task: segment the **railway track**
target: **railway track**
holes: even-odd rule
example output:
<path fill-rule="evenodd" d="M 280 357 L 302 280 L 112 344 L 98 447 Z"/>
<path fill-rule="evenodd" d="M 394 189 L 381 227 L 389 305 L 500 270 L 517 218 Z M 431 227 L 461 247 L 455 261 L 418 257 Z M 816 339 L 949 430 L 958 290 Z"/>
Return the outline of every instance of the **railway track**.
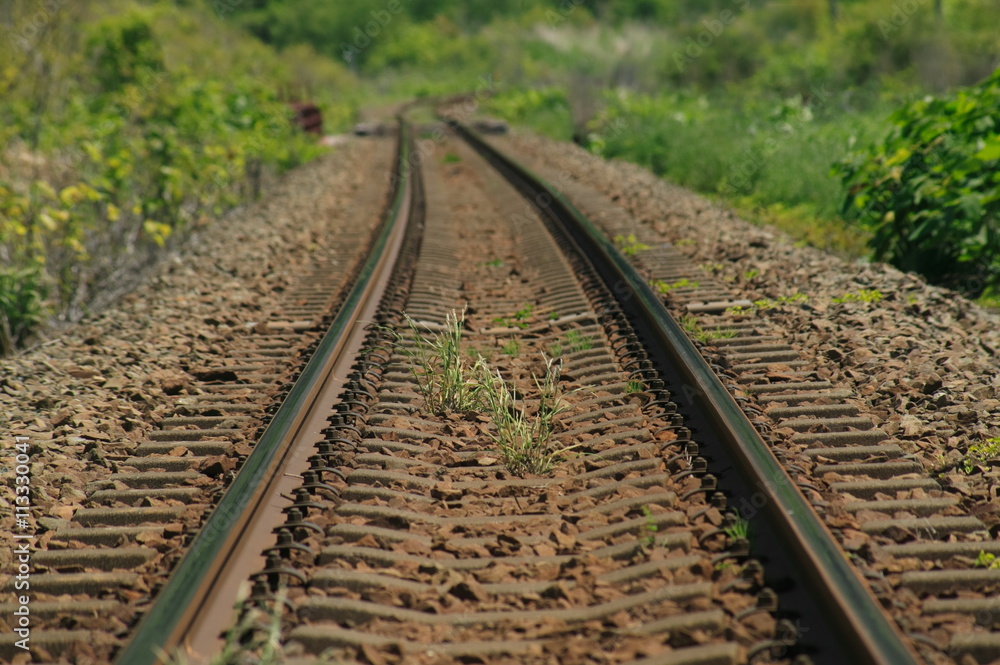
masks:
<path fill-rule="evenodd" d="M 611 237 L 633 234 L 635 244 L 647 245 L 631 259 L 653 285 L 662 287 L 661 299 L 698 339 L 702 354 L 712 361 L 749 418 L 836 537 L 858 571 L 867 579 L 874 593 L 927 663 L 994 662 L 1000 657 L 1000 637 L 996 594 L 1000 586 L 1000 569 L 976 566 L 981 554 L 1000 555 L 995 519 L 968 495 L 920 463 L 921 444 L 890 436 L 878 426 L 879 418 L 866 412 L 858 393 L 827 381 L 815 357 L 788 340 L 788 333 L 759 314 L 762 309 L 796 305 L 805 298 L 782 301 L 750 301 L 672 247 L 656 241 L 656 237 L 611 202 L 556 170 L 536 163 L 543 176 L 560 181 L 562 190 Z"/>
<path fill-rule="evenodd" d="M 97 478 L 73 488 L 84 495 L 79 509 L 40 520 L 36 541 L 32 543 L 30 588 L 31 652 L 34 662 L 109 662 L 156 594 L 251 451 L 252 446 L 302 368 L 302 358 L 309 358 L 322 332 L 327 329 L 358 269 L 354 264 L 369 244 L 378 215 L 363 216 L 381 207 L 384 192 L 358 188 L 355 223 L 339 232 L 339 245 L 313 255 L 312 269 L 286 290 L 280 306 L 262 313 L 252 328 L 236 327 L 224 311 L 204 323 L 204 330 L 194 342 L 206 356 L 214 355 L 216 362 L 191 366 L 184 375 L 193 379 L 190 385 L 172 377 L 164 389 L 172 397 L 172 405 L 148 435 L 90 443 L 77 463 L 82 467 L 85 459 L 96 460 Z M 374 145 L 373 166 L 391 170 L 394 158 L 392 141 Z M 0 638 L 0 659 L 9 660 L 22 653 L 14 644 L 23 637 L 6 630 Z M 12 576 L 3 581 L 5 596 L 0 611 L 7 618 L 19 607 Z M 43 507 L 60 488 L 45 487 L 33 477 L 33 501 Z M 45 441 L 30 444 L 32 457 L 40 454 Z M 122 396 L 136 399 L 134 391 L 124 390 Z M 75 483 L 68 475 L 60 481 Z"/>
<path fill-rule="evenodd" d="M 971 555 L 996 551 L 981 523 L 954 513 L 956 505 L 846 401 L 850 396 L 812 377 L 806 360 L 771 331 L 730 319 L 741 299 L 708 279 L 659 298 L 648 282 L 694 282 L 694 270 L 665 246 L 625 259 L 606 237 L 636 233 L 635 225 L 580 188 L 562 189 L 587 214 L 602 220 L 605 236 L 562 196 L 458 124 L 412 141 L 403 124 L 388 211 L 376 237 L 359 230 L 354 252 L 368 256 L 332 294 L 305 295 L 304 321 L 333 304 L 329 331 L 316 338 L 296 383 L 258 359 L 205 376 L 241 397 L 279 382 L 288 398 L 270 413 L 212 398 L 191 399 L 164 428 L 162 458 L 125 460 L 111 490 L 92 488 L 103 522 L 85 513 L 39 558 L 52 569 L 46 650 L 73 663 L 81 641 L 119 663 L 153 663 L 164 649 L 201 663 L 233 621 L 231 609 L 240 582 L 253 582 L 242 616 L 272 616 L 287 662 L 315 662 L 320 656 L 360 662 L 847 663 L 989 662 L 998 656 L 991 586 L 1000 570 L 954 570 Z M 459 329 L 453 339 L 467 379 L 513 399 L 499 413 L 509 420 L 524 408 L 530 426 L 557 405 L 549 446 L 505 456 L 498 451 L 499 421 L 476 393 L 460 406 L 440 406 L 427 383 L 445 356 L 428 354 L 427 345 Z M 172 538 L 171 579 L 159 590 L 136 572 L 154 557 L 165 575 L 163 553 L 140 545 L 149 531 Z M 856 515 L 867 533 L 895 539 L 871 552 L 845 554 L 839 518 Z M 732 331 L 702 356 L 665 308 L 696 315 L 703 329 Z M 235 471 L 224 496 L 205 500 L 205 469 Z M 97 643 L 86 616 L 119 615 L 121 632 Z M 945 618 L 915 626 L 895 606 L 913 596 L 922 594 L 923 615 Z M 216 504 L 197 536 L 179 517 L 196 522 Z M 253 449 L 231 443 L 254 427 Z M 243 639 L 267 629 L 245 623 L 237 632 Z M 292 338 L 280 335 L 258 349 L 279 348 Z M 946 645 L 938 640 L 942 624 L 953 634 Z M 893 568 L 887 560 L 922 563 Z"/>

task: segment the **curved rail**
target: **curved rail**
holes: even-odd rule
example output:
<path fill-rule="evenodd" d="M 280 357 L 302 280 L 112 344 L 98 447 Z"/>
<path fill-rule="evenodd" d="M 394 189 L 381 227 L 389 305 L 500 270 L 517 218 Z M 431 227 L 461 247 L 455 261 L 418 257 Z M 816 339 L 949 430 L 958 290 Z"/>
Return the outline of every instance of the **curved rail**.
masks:
<path fill-rule="evenodd" d="M 292 444 L 306 429 L 308 412 L 321 396 L 331 391 L 337 365 L 346 356 L 352 355 L 348 338 L 363 318 L 363 311 L 380 297 L 382 283 L 397 253 L 407 226 L 412 188 L 409 167 L 412 143 L 409 127 L 400 119 L 395 171 L 391 184 L 391 203 L 380 230 L 341 309 L 240 471 L 159 594 L 154 605 L 141 621 L 129 642 L 116 657 L 116 662 L 125 665 L 143 665 L 163 662 L 163 656 L 186 642 L 189 632 L 196 628 L 211 597 L 217 594 L 230 610 L 233 596 L 217 593 L 220 579 L 250 528 L 253 515 L 260 507 L 281 493 L 277 485 L 290 459 L 295 456 Z"/>
<path fill-rule="evenodd" d="M 670 370 L 683 381 L 685 393 L 713 426 L 713 434 L 727 446 L 727 450 L 748 487 L 766 487 L 770 496 L 760 511 L 774 531 L 781 536 L 803 572 L 800 576 L 830 621 L 823 629 L 833 631 L 854 657 L 854 662 L 875 665 L 915 665 L 920 662 L 845 558 L 844 554 L 801 492 L 791 482 L 779 462 L 703 357 L 642 277 L 608 239 L 557 190 L 460 123 L 449 121 L 456 131 L 569 235 L 618 294 L 625 309 L 636 318 L 635 327 L 648 335 L 649 345 L 665 354 Z"/>

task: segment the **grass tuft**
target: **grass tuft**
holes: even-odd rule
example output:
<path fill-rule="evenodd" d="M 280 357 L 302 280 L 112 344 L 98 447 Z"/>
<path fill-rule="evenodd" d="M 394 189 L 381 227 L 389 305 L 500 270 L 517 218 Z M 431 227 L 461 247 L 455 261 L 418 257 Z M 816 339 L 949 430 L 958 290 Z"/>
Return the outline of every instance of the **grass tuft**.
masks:
<path fill-rule="evenodd" d="M 428 411 L 435 414 L 472 411 L 480 407 L 479 384 L 471 378 L 471 370 L 461 352 L 462 333 L 465 321 L 465 308 L 459 314 L 453 310 L 447 317 L 444 331 L 432 333 L 427 326 L 422 326 L 404 314 L 409 329 L 406 334 L 391 330 L 396 339 L 398 349 L 413 360 L 412 371 Z"/>
<path fill-rule="evenodd" d="M 265 609 L 250 605 L 246 599 L 249 595 L 244 587 L 237 605 L 237 615 L 241 618 L 226 631 L 222 648 L 210 661 L 210 665 L 280 665 L 284 660 L 281 647 L 282 616 L 284 611 L 286 594 L 284 589 L 280 589 L 276 594 L 271 608 Z M 170 665 L 188 665 L 190 661 L 187 655 L 179 652 L 170 658 L 161 651 L 160 659 Z M 329 662 L 321 659 L 320 663 Z"/>
<path fill-rule="evenodd" d="M 686 315 L 679 320 L 682 328 L 693 338 L 700 342 L 705 343 L 718 339 L 729 339 L 736 336 L 736 332 L 732 329 L 719 327 L 712 329 L 704 329 L 700 324 L 694 315 Z"/>
<path fill-rule="evenodd" d="M 650 548 L 654 547 L 656 542 L 656 536 L 658 529 L 658 525 L 654 514 L 648 505 L 643 505 L 641 509 L 644 517 L 644 522 L 642 528 L 643 535 L 641 539 L 644 545 Z"/>
<path fill-rule="evenodd" d="M 520 342 L 516 338 L 512 338 L 504 344 L 501 350 L 506 355 L 513 358 L 519 357 L 520 351 Z"/>
<path fill-rule="evenodd" d="M 635 233 L 626 235 L 617 235 L 613 238 L 613 242 L 617 245 L 624 256 L 633 256 L 638 252 L 650 249 L 650 246 L 638 241 Z"/>
<path fill-rule="evenodd" d="M 723 530 L 728 537 L 733 540 L 743 539 L 749 542 L 751 538 L 751 527 L 749 521 L 740 516 L 736 516 Z"/>
<path fill-rule="evenodd" d="M 561 447 L 553 445 L 552 437 L 558 416 L 567 409 L 559 385 L 561 374 L 561 362 L 544 357 L 546 366 L 545 374 L 541 379 L 534 377 L 539 396 L 537 409 L 531 414 L 524 403 L 518 408 L 514 388 L 495 370 L 482 360 L 476 364 L 475 373 L 481 387 L 481 396 L 486 412 L 492 419 L 496 432 L 490 435 L 510 472 L 516 475 L 549 473 L 564 454 L 576 446 Z"/>

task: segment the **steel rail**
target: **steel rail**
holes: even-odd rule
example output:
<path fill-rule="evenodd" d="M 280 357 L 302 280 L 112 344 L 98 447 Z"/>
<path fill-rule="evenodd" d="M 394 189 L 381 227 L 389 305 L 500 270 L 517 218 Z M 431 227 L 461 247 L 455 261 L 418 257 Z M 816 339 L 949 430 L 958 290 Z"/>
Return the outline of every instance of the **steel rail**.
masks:
<path fill-rule="evenodd" d="M 716 426 L 715 432 L 723 440 L 748 485 L 766 487 L 771 493 L 761 512 L 785 541 L 805 574 L 801 576 L 833 625 L 823 627 L 834 631 L 856 657 L 856 665 L 916 665 L 921 662 L 885 613 L 881 609 L 833 537 L 704 358 L 643 278 L 607 237 L 553 186 L 458 122 L 449 119 L 449 124 L 548 217 L 561 226 L 595 267 L 614 286 L 613 291 L 670 360 L 696 405 L 709 414 Z"/>
<path fill-rule="evenodd" d="M 161 662 L 183 643 L 200 607 L 206 600 L 235 550 L 255 511 L 271 497 L 269 491 L 291 453 L 292 443 L 302 428 L 307 413 L 332 378 L 331 373 L 338 356 L 343 352 L 344 340 L 358 322 L 358 314 L 363 304 L 372 300 L 370 285 L 389 260 L 391 247 L 405 231 L 411 193 L 410 166 L 412 138 L 408 125 L 400 118 L 396 161 L 391 186 L 391 203 L 355 281 L 329 328 L 232 483 L 200 531 L 126 645 L 116 656 L 115 662 L 121 665 L 153 665 Z"/>

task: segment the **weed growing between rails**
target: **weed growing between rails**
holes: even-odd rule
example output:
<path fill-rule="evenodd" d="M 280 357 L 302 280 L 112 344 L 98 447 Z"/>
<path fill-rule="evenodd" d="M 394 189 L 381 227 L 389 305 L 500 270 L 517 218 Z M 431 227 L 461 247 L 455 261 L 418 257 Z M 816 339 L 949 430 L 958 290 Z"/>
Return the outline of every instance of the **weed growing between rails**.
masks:
<path fill-rule="evenodd" d="M 226 632 L 222 649 L 209 661 L 209 665 L 281 665 L 285 660 L 282 654 L 281 639 L 282 620 L 286 603 L 287 593 L 286 588 L 280 588 L 275 595 L 269 608 L 263 608 L 251 603 L 246 585 L 244 585 L 236 605 L 238 619 Z M 161 651 L 160 658 L 169 665 L 189 665 L 189 658 L 180 652 L 171 657 Z M 324 659 L 317 662 L 322 663 L 330 662 Z"/>
<path fill-rule="evenodd" d="M 642 541 L 646 547 L 651 548 L 655 546 L 656 542 L 656 534 L 659 528 L 654 514 L 648 505 L 643 505 L 641 509 L 644 519 L 642 530 L 643 534 Z"/>
<path fill-rule="evenodd" d="M 989 553 L 981 550 L 974 564 L 975 567 L 980 568 L 984 568 L 992 570 L 995 569 L 1000 569 L 1000 560 L 993 553 Z"/>
<path fill-rule="evenodd" d="M 436 415 L 485 411 L 493 423 L 497 433 L 490 435 L 502 456 L 509 471 L 516 475 L 549 473 L 564 454 L 576 446 L 560 447 L 551 444 L 557 417 L 568 409 L 559 385 L 562 361 L 544 356 L 545 372 L 542 377 L 533 377 L 538 394 L 537 406 L 530 406 L 502 376 L 481 354 L 471 368 L 463 356 L 462 339 L 466 310 L 453 311 L 447 315 L 445 325 L 435 333 L 429 325 L 420 324 L 404 314 L 408 327 L 406 332 L 388 329 L 395 338 L 395 348 L 413 361 L 411 369 L 427 411 Z M 504 348 L 504 354 L 516 358 L 520 352 L 520 342 L 513 337 Z M 575 338 L 568 343 L 580 344 L 583 340 Z"/>
<path fill-rule="evenodd" d="M 252 601 L 246 586 L 241 590 L 236 605 L 237 620 L 226 632 L 221 650 L 211 658 L 208 665 L 281 665 L 287 661 L 283 653 L 281 639 L 283 616 L 289 605 L 287 590 L 282 584 L 268 602 L 269 606 L 263 607 Z M 191 665 L 189 657 L 180 652 L 171 657 L 161 651 L 160 659 L 168 665 Z M 320 655 L 315 665 L 333 665 L 334 661 Z"/>
<path fill-rule="evenodd" d="M 550 353 L 554 356 L 561 356 L 565 353 L 575 353 L 593 348 L 594 340 L 592 336 L 585 336 L 577 330 L 570 330 L 566 332 L 561 341 L 552 344 L 549 348 Z"/>
<path fill-rule="evenodd" d="M 404 314 L 409 329 L 406 334 L 390 330 L 397 340 L 396 348 L 414 361 L 411 369 L 428 411 L 438 415 L 449 412 L 463 412 L 477 410 L 481 404 L 479 395 L 481 387 L 470 374 L 471 369 L 463 358 L 461 351 L 462 332 L 465 324 L 466 308 L 459 313 L 454 311 L 447 315 L 444 329 L 434 333 L 426 324 L 422 326 Z M 421 329 L 431 333 L 426 336 Z"/>
<path fill-rule="evenodd" d="M 546 368 L 543 378 L 533 377 L 539 393 L 538 407 L 530 412 L 524 399 L 520 408 L 516 407 L 516 390 L 502 376 L 499 371 L 491 367 L 481 358 L 475 366 L 476 377 L 481 387 L 480 395 L 486 412 L 492 420 L 497 432 L 490 435 L 502 456 L 507 470 L 516 475 L 549 473 L 562 457 L 576 446 L 553 446 L 552 437 L 558 416 L 570 408 L 565 403 L 559 385 L 561 374 L 561 361 L 543 356 Z"/>
<path fill-rule="evenodd" d="M 977 471 L 989 471 L 993 462 L 1000 462 L 1000 437 L 994 437 L 982 442 L 970 445 L 967 453 L 961 462 L 961 467 L 967 476 Z"/>
<path fill-rule="evenodd" d="M 688 334 L 699 342 L 706 343 L 719 339 L 730 339 L 736 336 L 736 332 L 728 328 L 716 327 L 713 329 L 704 329 L 699 323 L 696 316 L 691 315 L 685 315 L 679 320 L 682 327 Z"/>
<path fill-rule="evenodd" d="M 735 516 L 723 529 L 724 533 L 732 540 L 744 540 L 750 542 L 752 534 L 751 526 L 748 520 L 740 516 Z"/>

